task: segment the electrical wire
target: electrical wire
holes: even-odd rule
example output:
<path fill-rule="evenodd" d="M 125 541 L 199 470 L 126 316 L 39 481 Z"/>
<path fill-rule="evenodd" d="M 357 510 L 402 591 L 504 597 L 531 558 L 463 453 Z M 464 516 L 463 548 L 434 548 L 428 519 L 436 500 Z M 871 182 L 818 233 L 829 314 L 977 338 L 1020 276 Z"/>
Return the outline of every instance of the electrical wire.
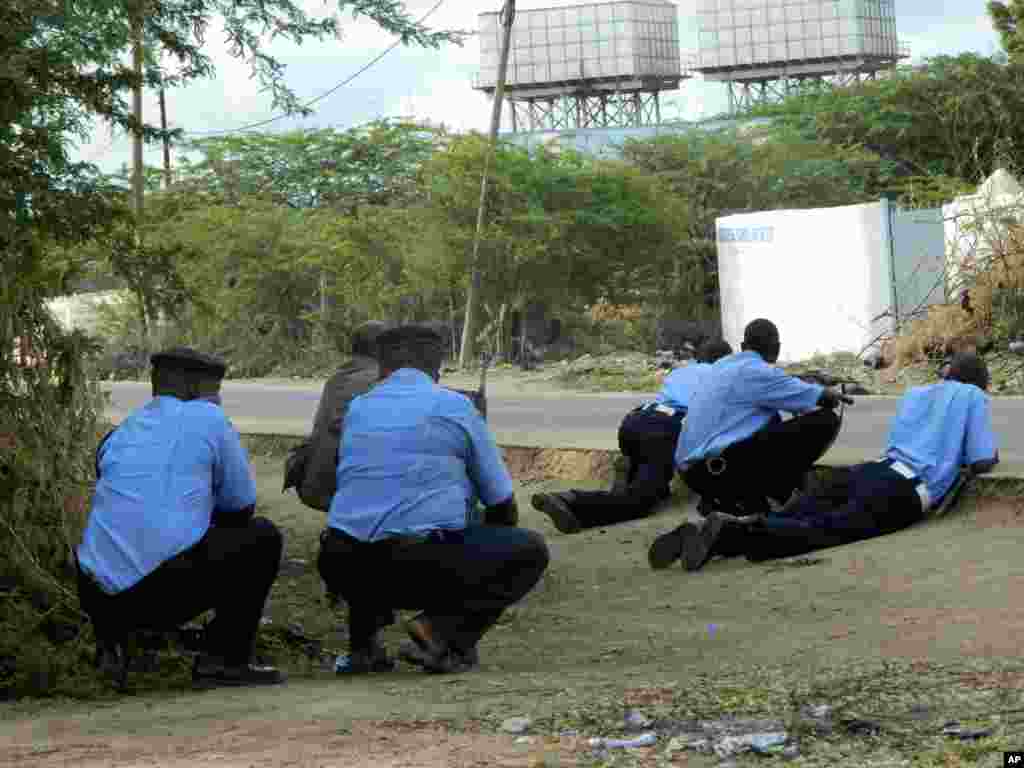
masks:
<path fill-rule="evenodd" d="M 402 43 L 401 37 L 366 64 L 345 79 L 322 94 L 302 105 L 303 110 L 321 101 L 347 85 L 376 64 Z M 270 118 L 236 128 L 211 131 L 187 131 L 185 135 L 198 136 L 207 136 L 220 135 L 248 131 L 265 126 L 291 116 L 291 113 L 283 113 Z M 416 23 L 418 25 L 423 23 L 443 5 L 446 0 L 438 0 L 433 7 L 422 16 Z"/>

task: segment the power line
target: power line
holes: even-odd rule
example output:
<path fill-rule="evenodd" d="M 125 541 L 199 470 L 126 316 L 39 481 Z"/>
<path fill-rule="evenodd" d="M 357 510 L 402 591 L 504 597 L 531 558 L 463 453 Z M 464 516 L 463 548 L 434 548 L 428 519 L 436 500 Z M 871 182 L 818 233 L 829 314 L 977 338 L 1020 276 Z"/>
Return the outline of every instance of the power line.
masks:
<path fill-rule="evenodd" d="M 403 43 L 400 38 L 351 75 L 324 93 L 304 104 L 301 108 L 307 108 L 321 101 L 347 85 L 376 64 L 392 51 Z M 246 131 L 265 126 L 292 115 L 288 113 L 283 113 L 276 116 L 236 128 L 211 131 L 187 131 L 186 135 L 201 136 L 220 135 Z M 438 2 L 417 21 L 417 25 L 422 24 L 441 7 L 446 0 L 438 0 Z"/>

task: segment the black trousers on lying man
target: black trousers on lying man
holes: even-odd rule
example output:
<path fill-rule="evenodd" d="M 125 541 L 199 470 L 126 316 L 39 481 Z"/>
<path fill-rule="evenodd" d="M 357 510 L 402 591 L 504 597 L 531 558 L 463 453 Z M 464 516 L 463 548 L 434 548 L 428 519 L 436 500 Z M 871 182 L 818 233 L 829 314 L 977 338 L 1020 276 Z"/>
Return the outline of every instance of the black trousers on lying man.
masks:
<path fill-rule="evenodd" d="M 691 399 L 700 389 L 713 364 L 733 351 L 723 340 L 713 339 L 704 343 L 698 352 L 696 361 L 675 369 L 665 379 L 661 390 L 653 401 L 633 410 L 623 419 L 618 432 L 619 447 L 629 466 L 625 486 L 609 492 L 573 490 L 567 492 L 535 494 L 531 500 L 533 507 L 549 516 L 560 532 L 567 533 L 640 519 L 651 513 L 659 502 L 670 496 L 670 484 L 675 472 L 675 452 Z"/>
<path fill-rule="evenodd" d="M 921 521 L 930 505 L 926 484 L 901 462 L 887 459 L 855 466 L 850 473 L 845 502 L 836 505 L 825 495 L 806 496 L 796 501 L 781 513 L 769 513 L 750 523 L 738 524 L 713 511 L 701 529 L 691 524 L 684 525 L 683 563 L 688 570 L 697 570 L 715 555 L 743 555 L 753 562 L 796 556 L 819 550 L 889 534 Z"/>
<path fill-rule="evenodd" d="M 670 484 L 675 471 L 674 454 L 686 409 L 656 404 L 634 409 L 624 418 L 618 433 L 619 448 L 629 463 L 625 489 L 621 491 L 590 491 L 574 489 L 566 492 L 535 494 L 531 501 L 533 507 L 547 515 L 561 532 L 568 533 L 640 519 L 651 513 L 658 503 L 671 495 Z"/>

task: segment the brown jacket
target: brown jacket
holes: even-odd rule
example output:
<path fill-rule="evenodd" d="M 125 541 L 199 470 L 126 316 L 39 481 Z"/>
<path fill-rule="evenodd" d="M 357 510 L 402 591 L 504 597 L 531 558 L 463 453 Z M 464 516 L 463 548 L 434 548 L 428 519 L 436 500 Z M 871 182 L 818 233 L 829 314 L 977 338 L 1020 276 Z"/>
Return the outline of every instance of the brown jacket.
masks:
<path fill-rule="evenodd" d="M 378 381 L 379 369 L 377 361 L 370 357 L 356 356 L 348 365 L 338 370 L 325 385 L 314 419 L 313 433 L 307 442 L 309 452 L 302 478 L 297 488 L 299 497 L 307 506 L 326 511 L 329 507 L 336 489 L 336 471 L 343 419 L 350 402 L 356 397 L 369 391 Z"/>

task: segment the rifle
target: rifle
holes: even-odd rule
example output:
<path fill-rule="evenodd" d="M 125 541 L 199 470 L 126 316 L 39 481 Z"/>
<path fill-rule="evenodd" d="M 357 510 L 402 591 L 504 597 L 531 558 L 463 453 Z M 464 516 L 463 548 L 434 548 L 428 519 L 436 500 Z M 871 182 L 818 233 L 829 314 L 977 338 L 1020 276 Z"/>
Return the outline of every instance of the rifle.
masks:
<path fill-rule="evenodd" d="M 486 354 L 482 354 L 480 360 L 481 364 L 480 379 L 476 392 L 452 387 L 447 387 L 447 389 L 457 392 L 465 396 L 473 402 L 485 421 L 487 420 L 487 405 L 486 388 L 487 370 L 492 361 L 491 355 Z"/>
<path fill-rule="evenodd" d="M 944 497 L 938 507 L 931 513 L 931 517 L 941 517 L 946 515 L 959 499 L 972 477 L 972 474 L 967 468 L 962 468 L 954 484 Z"/>
<path fill-rule="evenodd" d="M 827 387 L 839 386 L 841 394 L 846 395 L 845 388 L 847 384 L 853 384 L 858 382 L 852 379 L 835 377 L 825 372 L 814 370 L 795 376 L 805 382 L 817 384 Z M 838 424 L 835 432 L 828 444 L 823 455 L 828 452 L 834 444 L 841 430 L 846 407 L 845 403 L 841 402 L 838 409 Z"/>

